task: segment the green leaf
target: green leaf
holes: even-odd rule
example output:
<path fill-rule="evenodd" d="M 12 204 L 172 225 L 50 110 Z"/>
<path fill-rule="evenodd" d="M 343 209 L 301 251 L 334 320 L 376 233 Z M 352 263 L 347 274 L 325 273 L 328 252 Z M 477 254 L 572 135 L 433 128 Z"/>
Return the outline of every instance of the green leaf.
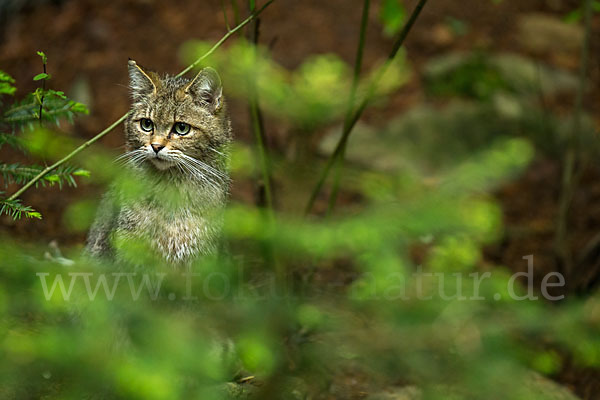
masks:
<path fill-rule="evenodd" d="M 62 99 L 67 100 L 67 98 L 64 93 L 63 91 L 58 91 L 50 89 L 47 92 L 48 95 L 52 95 L 58 97 Z"/>
<path fill-rule="evenodd" d="M 47 64 L 47 57 L 43 51 L 37 51 L 37 55 L 39 55 L 42 59 L 43 64 Z"/>
<path fill-rule="evenodd" d="M 15 82 L 14 78 L 13 78 L 8 74 L 1 70 L 0 71 L 0 82 L 4 82 L 13 83 Z"/>
<path fill-rule="evenodd" d="M 73 102 L 73 103 L 71 106 L 71 111 L 75 113 L 89 114 L 89 110 L 86 105 L 83 104 L 78 102 Z"/>
<path fill-rule="evenodd" d="M 406 17 L 406 11 L 404 5 L 398 0 L 383 0 L 382 5 L 380 13 L 380 19 L 384 27 L 384 34 L 387 36 L 392 36 L 399 32 L 402 27 Z"/>
<path fill-rule="evenodd" d="M 50 75 L 46 73 L 41 73 L 37 75 L 33 78 L 34 81 L 45 80 L 49 79 L 50 77 Z"/>
<path fill-rule="evenodd" d="M 90 177 L 90 171 L 82 169 L 75 170 L 77 171 L 72 172 L 72 175 L 77 176 Z"/>
<path fill-rule="evenodd" d="M 61 181 L 60 180 L 60 177 L 57 175 L 48 175 L 44 177 L 45 180 L 52 183 Z"/>
<path fill-rule="evenodd" d="M 4 94 L 13 95 L 14 95 L 16 89 L 17 88 L 12 85 L 15 81 L 11 76 L 4 72 L 0 70 L 0 95 Z"/>
<path fill-rule="evenodd" d="M 4 94 L 13 95 L 15 94 L 16 88 L 13 86 L 9 84 L 4 82 L 0 82 L 0 95 Z"/>

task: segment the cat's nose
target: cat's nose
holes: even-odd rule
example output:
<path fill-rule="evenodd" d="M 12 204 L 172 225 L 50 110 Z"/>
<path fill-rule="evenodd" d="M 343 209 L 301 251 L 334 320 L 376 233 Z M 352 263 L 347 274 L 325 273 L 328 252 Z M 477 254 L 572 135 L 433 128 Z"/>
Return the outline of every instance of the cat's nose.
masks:
<path fill-rule="evenodd" d="M 157 154 L 166 146 L 159 144 L 151 144 L 151 146 L 155 153 Z"/>

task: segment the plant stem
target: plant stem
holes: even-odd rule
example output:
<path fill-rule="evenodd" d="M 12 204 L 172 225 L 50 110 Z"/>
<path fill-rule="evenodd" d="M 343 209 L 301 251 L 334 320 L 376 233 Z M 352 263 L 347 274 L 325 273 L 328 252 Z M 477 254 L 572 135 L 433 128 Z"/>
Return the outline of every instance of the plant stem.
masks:
<path fill-rule="evenodd" d="M 239 10 L 237 2 L 237 0 L 231 0 L 232 7 L 234 16 L 234 22 L 237 26 L 239 19 Z"/>
<path fill-rule="evenodd" d="M 593 11 L 592 4 L 592 0 L 582 0 L 585 16 L 585 33 L 584 42 L 581 49 L 579 76 L 579 83 L 573 116 L 573 128 L 568 140 L 561 183 L 562 183 L 556 227 L 555 242 L 555 249 L 563 265 L 563 271 L 568 282 L 568 280 L 572 272 L 573 260 L 567 239 L 568 223 L 569 211 L 574 193 L 578 183 L 577 163 L 580 161 L 581 122 L 583 111 L 583 103 L 586 85 L 586 81 L 589 59 L 591 36 L 591 23 Z"/>
<path fill-rule="evenodd" d="M 357 49 L 353 74 L 353 79 L 350 93 L 350 97 L 347 112 L 345 118 L 343 131 L 345 131 L 351 119 L 355 101 L 358 84 L 361 72 L 368 20 L 370 8 L 370 0 L 364 0 Z M 343 167 L 343 163 L 345 155 L 346 146 L 344 144 L 338 163 L 337 161 L 333 185 L 329 200 L 328 211 L 328 215 L 332 212 L 335 206 L 339 189 L 341 174 Z"/>
<path fill-rule="evenodd" d="M 266 206 L 267 210 L 272 210 L 273 206 L 271 184 L 270 167 L 270 163 L 262 114 L 259 105 L 258 94 L 255 81 L 252 81 L 249 99 L 249 107 L 251 123 L 256 142 L 261 170 L 263 188 L 264 192 L 264 200 L 260 195 L 258 199 L 259 205 Z M 256 18 L 251 25 L 248 33 L 249 39 L 254 44 L 255 56 L 255 61 L 258 52 L 257 47 L 259 39 L 260 19 Z M 249 0 L 249 10 L 252 14 L 255 10 L 255 1 Z"/>
<path fill-rule="evenodd" d="M 224 0 L 221 0 L 221 5 L 224 18 L 224 20 L 227 30 L 229 31 L 231 30 L 230 27 L 228 20 L 227 11 L 225 5 Z"/>
<path fill-rule="evenodd" d="M 262 212 L 265 226 L 266 229 L 271 230 L 275 221 L 273 210 L 273 197 L 272 193 L 270 159 L 267 144 L 262 113 L 260 109 L 256 80 L 250 81 L 249 104 L 249 110 L 252 129 L 255 137 L 261 171 L 262 183 L 257 198 L 257 205 L 262 208 Z M 261 249 L 266 264 L 274 271 L 276 280 L 278 287 L 284 288 L 286 283 L 286 267 L 279 261 L 272 242 L 261 243 Z M 256 62 L 258 55 L 258 47 L 261 20 L 257 17 L 249 27 L 247 34 L 249 42 L 253 43 L 254 49 L 254 62 Z M 250 14 L 254 13 L 256 6 L 255 0 L 248 0 L 248 6 Z"/>
<path fill-rule="evenodd" d="M 10 201 L 18 198 L 28 189 L 45 176 L 45 175 L 66 162 L 110 132 L 123 122 L 127 118 L 128 112 L 108 127 L 98 134 L 78 147 L 66 156 L 43 170 L 36 176 L 7 199 Z M 209 51 L 200 57 L 178 74 L 175 76 L 179 77 L 185 74 L 197 66 L 203 60 L 208 57 L 228 39 L 264 11 L 274 0 L 270 0 L 262 7 L 248 17 L 234 28 L 226 33 Z"/>
<path fill-rule="evenodd" d="M 323 185 L 332 167 L 340 156 L 343 154 L 348 138 L 354 126 L 366 108 L 373 95 L 380 80 L 387 70 L 401 47 L 421 12 L 428 0 L 420 0 L 413 11 L 409 19 L 403 28 L 394 44 L 392 49 L 386 60 L 385 64 L 380 68 L 370 85 L 367 93 L 352 116 L 349 120 L 348 124 L 344 124 L 342 135 L 336 146 L 335 150 L 328 159 L 325 167 L 321 173 L 305 209 L 305 215 L 310 212 Z"/>
<path fill-rule="evenodd" d="M 39 114 L 39 124 L 41 128 L 43 121 L 42 123 L 43 104 L 45 95 L 46 85 L 46 79 L 45 77 L 42 81 L 42 93 L 40 101 Z M 43 70 L 44 74 L 47 74 L 47 69 L 46 62 L 42 57 L 43 65 Z"/>
<path fill-rule="evenodd" d="M 82 144 L 66 156 L 53 164 L 45 168 L 36 176 L 7 199 L 9 201 L 14 200 L 21 196 L 24 192 L 47 174 L 72 158 L 77 154 L 85 149 L 108 133 L 114 129 L 125 120 L 128 114 L 125 114 L 111 125 L 91 139 Z"/>
<path fill-rule="evenodd" d="M 274 0 L 270 0 L 261 7 L 261 8 L 256 11 L 222 37 L 209 51 L 199 58 L 178 74 L 175 76 L 179 77 L 182 76 L 192 70 L 206 58 L 213 54 L 224 42 L 261 14 Z"/>
<path fill-rule="evenodd" d="M 266 145 L 262 116 L 261 115 L 257 99 L 255 98 L 250 99 L 250 111 L 252 126 L 254 133 L 257 147 L 259 154 L 264 191 L 264 205 L 267 209 L 272 210 L 273 206 L 272 194 L 270 180 L 270 166 L 268 152 Z"/>

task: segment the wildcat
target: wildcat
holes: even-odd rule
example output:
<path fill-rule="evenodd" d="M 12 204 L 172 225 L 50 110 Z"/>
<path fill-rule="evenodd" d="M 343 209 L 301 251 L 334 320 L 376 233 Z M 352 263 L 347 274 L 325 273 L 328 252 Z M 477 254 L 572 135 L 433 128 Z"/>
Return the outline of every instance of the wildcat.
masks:
<path fill-rule="evenodd" d="M 204 68 L 192 80 L 181 77 L 162 76 L 144 69 L 131 59 L 128 64 L 132 105 L 125 123 L 126 153 L 120 157 L 126 167 L 124 171 L 133 176 L 136 190 L 127 190 L 132 184 L 115 184 L 104 197 L 87 239 L 87 251 L 93 256 L 120 259 L 119 249 L 115 244 L 121 240 L 137 242 L 141 240 L 160 258 L 172 264 L 185 263 L 200 255 L 215 254 L 222 220 L 221 214 L 226 202 L 230 181 L 227 173 L 228 149 L 232 139 L 231 126 L 219 76 L 213 68 Z"/>

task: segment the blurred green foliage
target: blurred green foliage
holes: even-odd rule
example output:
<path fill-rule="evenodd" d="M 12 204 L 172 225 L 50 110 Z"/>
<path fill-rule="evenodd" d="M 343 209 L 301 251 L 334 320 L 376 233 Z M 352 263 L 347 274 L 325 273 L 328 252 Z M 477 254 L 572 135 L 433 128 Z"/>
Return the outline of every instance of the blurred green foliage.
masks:
<path fill-rule="evenodd" d="M 382 0 L 380 15 L 380 19 L 384 29 L 384 34 L 387 36 L 393 36 L 401 30 L 406 18 L 406 11 L 403 3 L 399 0 Z"/>
<path fill-rule="evenodd" d="M 263 110 L 278 119 L 283 119 L 303 134 L 310 134 L 320 127 L 340 118 L 345 111 L 350 91 L 351 75 L 351 68 L 336 55 L 332 54 L 317 55 L 309 57 L 294 71 L 289 71 L 272 60 L 267 49 L 239 39 L 226 49 L 220 48 L 210 57 L 203 60 L 200 66 L 214 66 L 228 84 L 228 94 L 246 99 L 256 89 Z M 381 78 L 376 95 L 382 97 L 403 85 L 411 77 L 403 52 Z M 211 46 L 208 42 L 192 41 L 184 45 L 181 52 L 183 60 L 191 62 L 207 51 Z M 371 82 L 377 74 L 377 68 L 367 73 L 358 88 L 358 100 L 366 96 Z M 230 60 L 237 60 L 233 64 Z"/>
<path fill-rule="evenodd" d="M 511 277 L 509 268 L 484 262 L 484 247 L 503 238 L 503 210 L 491 193 L 520 175 L 539 150 L 523 121 L 530 92 L 507 77 L 504 69 L 481 55 L 427 73 L 430 93 L 479 102 L 471 108 L 433 110 L 410 123 L 415 112 L 356 131 L 356 147 L 348 146 L 349 167 L 343 189 L 361 200 L 326 219 L 278 210 L 271 219 L 253 205 L 233 202 L 226 211 L 222 254 L 198 260 L 187 269 L 175 270 L 164 263 L 142 239 L 115 238 L 121 257 L 116 262 L 91 260 L 77 248 L 67 249 L 64 257 L 37 246 L 3 238 L 0 244 L 0 398 L 87 399 L 348 399 L 351 395 L 334 392 L 346 376 L 365 382 L 356 395 L 374 400 L 410 384 L 416 386 L 419 399 L 567 399 L 574 398 L 538 374 L 557 374 L 568 356 L 581 366 L 600 367 L 600 298 L 596 295 L 552 304 L 544 300 L 516 300 L 515 295 L 526 295 L 529 289 Z M 267 51 L 240 40 L 205 61 L 219 70 L 228 94 L 246 100 L 256 88 L 262 110 L 285 122 L 297 139 L 306 142 L 322 128 L 342 118 L 350 89 L 350 68 L 335 55 L 312 56 L 293 72 L 272 61 Z M 111 162 L 113 156 L 99 148 L 76 160 L 101 184 L 113 181 L 127 189 L 125 196 L 145 196 L 146 184 Z M 31 153 L 53 159 L 78 143 L 66 136 L 36 129 L 25 138 Z M 380 103 L 408 79 L 410 69 L 404 57 L 398 57 L 376 93 Z M 63 219 L 68 228 L 83 232 L 91 220 L 95 198 L 70 205 Z M 234 177 L 250 177 L 256 164 L 249 146 L 239 143 L 234 146 L 231 166 Z M 192 42 L 182 49 L 183 58 L 193 59 L 208 46 L 203 42 Z M 160 200 L 175 207 L 181 199 L 165 189 Z M 363 96 L 376 70 L 367 72 L 358 89 Z M 284 170 L 279 182 L 294 177 L 294 171 Z M 289 167 L 282 155 L 275 166 Z M 291 196 L 303 196 L 299 188 Z M 332 151 L 325 142 L 323 152 Z"/>
<path fill-rule="evenodd" d="M 547 110 L 547 103 L 568 96 L 574 96 L 578 86 L 578 78 L 574 74 L 526 58 L 515 54 L 503 53 L 488 54 L 479 52 L 471 53 L 456 52 L 435 57 L 424 68 L 426 90 L 432 98 L 444 99 L 449 104 L 441 111 L 427 105 L 413 110 L 390 124 L 389 130 L 395 130 L 399 137 L 410 138 L 408 146 L 418 145 L 430 150 L 429 155 L 435 152 L 451 158 L 485 146 L 489 141 L 500 136 L 511 136 L 526 137 L 535 144 L 536 149 L 554 158 L 561 157 L 572 134 L 574 119 L 572 114 L 557 114 Z M 597 129 L 591 115 L 584 113 L 581 118 L 578 141 L 582 152 L 589 159 L 596 157 L 600 150 L 596 136 Z M 465 141 L 438 140 L 437 134 L 442 129 L 445 135 L 461 135 Z M 442 152 L 443 146 L 449 146 L 452 151 Z M 416 128 L 430 126 L 419 130 L 420 135 L 414 134 Z"/>
<path fill-rule="evenodd" d="M 145 268 L 95 263 L 72 252 L 74 267 L 41 258 L 42 250 L 5 241 L 0 247 L 1 373 L 5 380 L 0 392 L 3 398 L 46 398 L 211 399 L 230 398 L 231 392 L 224 382 L 249 375 L 257 376 L 262 386 L 240 385 L 258 398 L 291 398 L 299 384 L 283 385 L 292 377 L 309 383 L 301 398 L 324 396 L 335 371 L 341 368 L 374 377 L 379 383 L 391 385 L 399 378 L 419 384 L 430 399 L 447 399 L 443 384 L 457 391 L 456 398 L 482 398 L 497 384 L 507 385 L 502 398 L 546 399 L 551 395 L 528 388 L 527 367 L 550 373 L 561 365 L 560 353 L 531 352 L 541 334 L 546 342 L 579 354 L 581 364 L 596 366 L 600 363 L 598 313 L 600 300 L 596 297 L 555 307 L 540 301 L 514 301 L 506 290 L 510 275 L 497 271 L 479 287 L 479 294 L 484 300 L 442 299 L 435 277 L 414 275 L 417 268 L 409 253 L 411 245 L 430 237 L 431 255 L 423 266 L 432 271 L 447 273 L 443 293 L 445 297 L 457 294 L 457 279 L 450 272 L 474 272 L 479 264 L 479 245 L 498 236 L 501 225 L 496 204 L 478 193 L 482 180 L 474 175 L 482 161 L 456 168 L 457 178 L 438 188 L 424 188 L 415 182 L 413 198 L 373 203 L 358 214 L 323 223 L 280 216 L 275 225 L 268 224 L 259 210 L 239 204 L 232 205 L 227 216 L 227 236 L 231 246 L 245 251 L 197 262 L 191 269 L 199 275 L 190 278 L 153 258 L 146 247 L 130 242 L 121 242 L 137 265 L 143 259 Z M 343 288 L 305 276 L 305 282 L 293 278 L 294 268 L 319 275 L 331 261 L 349 259 L 357 274 L 351 285 Z M 291 276 L 279 282 L 260 259 L 260 247 L 252 244 L 268 243 Z M 61 275 L 66 292 L 75 278 L 69 300 L 61 297 L 59 285 L 47 301 L 39 274 L 44 272 L 48 288 Z M 93 290 L 103 273 L 115 297 L 108 298 L 100 285 L 92 298 L 84 280 L 85 273 Z M 473 293 L 473 281 L 464 274 L 461 292 L 468 296 Z M 131 290 L 128 276 L 113 286 L 119 273 L 129 273 L 135 290 Z M 148 272 L 152 287 L 147 292 L 140 277 Z M 501 181 L 509 165 L 494 173 Z M 481 158 L 492 163 L 494 151 Z M 245 254 L 241 260 L 233 254 Z"/>
<path fill-rule="evenodd" d="M 450 16 L 445 19 L 446 24 L 450 29 L 454 35 L 458 36 L 462 36 L 466 35 L 469 31 L 469 27 L 468 23 L 463 20 Z"/>
<path fill-rule="evenodd" d="M 445 73 L 437 74 L 428 81 L 428 89 L 431 94 L 449 96 L 460 94 L 469 97 L 480 100 L 489 100 L 489 98 L 500 90 L 510 90 L 510 85 L 504 80 L 500 71 L 492 65 L 490 65 L 489 61 L 483 54 L 474 54 L 453 68 Z"/>
<path fill-rule="evenodd" d="M 498 204 L 486 193 L 522 171 L 533 155 L 530 144 L 520 139 L 505 139 L 455 165 L 433 180 L 413 170 L 384 174 L 364 170 L 359 188 L 367 202 L 360 210 L 325 221 L 280 214 L 270 222 L 259 209 L 235 202 L 227 210 L 225 236 L 230 250 L 218 257 L 199 260 L 190 269 L 194 277 L 163 264 L 145 244 L 124 240 L 117 244 L 128 255 L 119 263 L 92 261 L 74 249 L 68 250 L 68 266 L 57 257 L 42 257 L 43 249 L 4 240 L 0 246 L 0 373 L 4 378 L 0 398 L 129 399 L 327 398 L 337 370 L 370 378 L 375 384 L 366 388 L 371 393 L 397 384 L 398 379 L 418 385 L 424 399 L 483 398 L 497 385 L 504 385 L 503 399 L 550 399 L 553 392 L 534 385 L 538 378 L 528 370 L 552 373 L 563 363 L 561 353 L 537 347 L 538 336 L 562 351 L 578 354 L 580 364 L 594 366 L 600 364 L 599 320 L 600 298 L 592 298 L 555 307 L 542 301 L 515 301 L 509 295 L 510 273 L 498 268 L 477 287 L 468 274 L 480 270 L 482 245 L 498 240 L 502 232 L 502 216 Z M 342 262 L 354 272 L 352 281 L 344 285 L 322 278 L 337 263 Z M 88 204 L 72 205 L 65 218 L 78 222 L 88 214 Z M 429 247 L 428 257 L 419 265 L 410 254 L 414 245 Z M 134 196 L 145 189 L 116 169 L 111 172 L 126 181 Z M 107 167 L 110 159 L 100 156 L 85 166 L 93 171 Z M 459 293 L 469 297 L 477 293 L 482 300 L 461 300 Z M 424 271 L 444 274 L 443 282 Z M 264 244 L 271 249 L 271 258 L 264 258 Z M 284 268 L 283 280 L 275 271 Z M 526 290 L 517 286 L 518 295 Z"/>
<path fill-rule="evenodd" d="M 564 21 L 568 23 L 580 23 L 583 18 L 583 7 L 578 7 L 570 12 L 564 16 Z M 593 13 L 600 13 L 600 1 L 596 0 L 592 0 L 592 6 L 591 4 Z"/>

